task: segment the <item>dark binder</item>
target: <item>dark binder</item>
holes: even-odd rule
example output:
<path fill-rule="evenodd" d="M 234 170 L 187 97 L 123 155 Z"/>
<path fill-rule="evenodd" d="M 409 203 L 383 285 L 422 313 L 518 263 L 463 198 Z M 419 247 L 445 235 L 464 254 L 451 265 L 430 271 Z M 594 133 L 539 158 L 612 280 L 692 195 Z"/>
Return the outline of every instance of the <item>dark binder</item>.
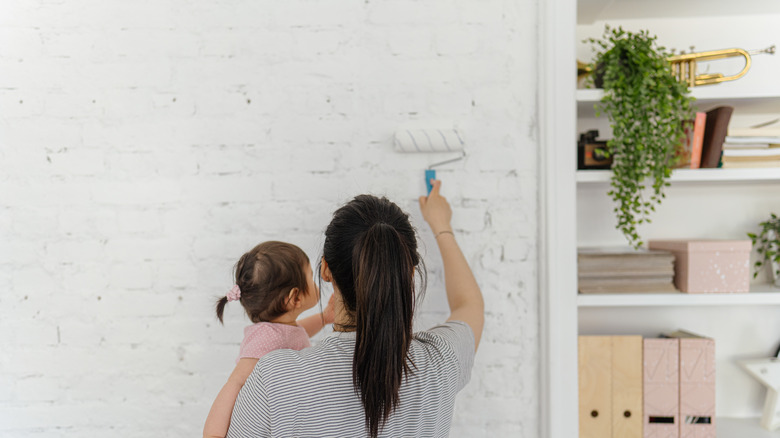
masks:
<path fill-rule="evenodd" d="M 702 149 L 701 168 L 718 168 L 721 159 L 722 149 L 728 130 L 730 118 L 733 112 L 733 107 L 727 106 L 721 106 L 707 112 L 706 117 L 706 121 Z"/>

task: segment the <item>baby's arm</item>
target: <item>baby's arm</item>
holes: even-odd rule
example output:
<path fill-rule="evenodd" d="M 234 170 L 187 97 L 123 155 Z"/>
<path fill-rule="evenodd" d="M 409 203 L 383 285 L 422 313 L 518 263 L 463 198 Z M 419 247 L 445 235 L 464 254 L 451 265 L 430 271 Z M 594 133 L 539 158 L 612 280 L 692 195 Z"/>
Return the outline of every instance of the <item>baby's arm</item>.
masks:
<path fill-rule="evenodd" d="M 257 363 L 258 359 L 252 358 L 241 358 L 229 378 L 226 384 L 222 388 L 213 404 L 206 420 L 203 432 L 203 438 L 224 438 L 227 434 L 234 405 L 238 395 L 241 389 Z"/>
<path fill-rule="evenodd" d="M 313 336 L 317 333 L 327 324 L 332 324 L 335 318 L 334 307 L 334 300 L 335 294 L 331 296 L 331 297 L 326 307 L 322 313 L 316 314 L 296 321 L 299 326 L 305 329 L 309 337 Z"/>

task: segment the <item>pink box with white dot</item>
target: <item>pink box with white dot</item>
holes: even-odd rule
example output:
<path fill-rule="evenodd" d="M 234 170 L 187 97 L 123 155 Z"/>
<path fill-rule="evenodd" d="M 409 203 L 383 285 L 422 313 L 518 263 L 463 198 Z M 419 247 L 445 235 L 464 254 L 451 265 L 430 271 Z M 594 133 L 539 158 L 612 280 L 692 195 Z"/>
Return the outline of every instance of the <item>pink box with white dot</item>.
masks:
<path fill-rule="evenodd" d="M 689 240 L 651 240 L 648 244 L 649 248 L 670 251 L 676 256 L 674 284 L 680 291 L 688 293 L 745 293 L 749 291 L 750 279 L 750 262 L 751 240 Z"/>

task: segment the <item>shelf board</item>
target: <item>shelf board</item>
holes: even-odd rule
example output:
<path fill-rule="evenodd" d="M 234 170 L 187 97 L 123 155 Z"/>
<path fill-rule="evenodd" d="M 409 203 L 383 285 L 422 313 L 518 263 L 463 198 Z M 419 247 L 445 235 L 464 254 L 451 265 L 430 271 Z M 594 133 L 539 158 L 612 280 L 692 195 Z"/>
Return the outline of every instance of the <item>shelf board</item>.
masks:
<path fill-rule="evenodd" d="M 718 105 L 727 104 L 736 107 L 741 111 L 753 113 L 778 113 L 780 105 L 780 96 L 761 94 L 749 94 L 724 91 L 716 86 L 701 86 L 692 88 L 691 95 L 696 98 L 695 106 L 702 110 L 707 110 Z M 604 93 L 602 89 L 577 89 L 576 94 L 578 117 L 595 117 L 594 104 L 600 101 Z"/>
<path fill-rule="evenodd" d="M 576 99 L 578 103 L 594 103 L 600 101 L 604 94 L 603 89 L 576 89 Z"/>
<path fill-rule="evenodd" d="M 773 181 L 780 181 L 780 168 L 742 168 L 738 169 L 680 169 L 674 170 L 669 181 L 673 183 L 678 182 L 750 182 Z M 581 170 L 577 172 L 576 178 L 578 183 L 609 183 L 612 173 L 608 170 Z"/>
<path fill-rule="evenodd" d="M 702 2 L 696 1 L 655 0 L 651 2 L 645 2 L 633 0 L 579 0 L 577 6 L 577 24 L 593 24 L 598 21 L 606 21 L 642 18 L 644 19 L 664 17 L 668 18 L 699 17 L 703 15 L 713 16 L 758 15 L 772 13 L 780 13 L 780 6 L 776 0 L 755 0 L 748 2 L 735 2 L 731 0 L 710 0 L 706 2 L 706 15 L 703 11 Z"/>
<path fill-rule="evenodd" d="M 742 438 L 746 437 L 755 438 L 776 438 L 780 436 L 777 431 L 773 432 L 768 431 L 760 426 L 760 418 L 743 418 L 717 417 L 716 422 L 717 434 L 718 438 Z"/>
<path fill-rule="evenodd" d="M 751 287 L 751 293 L 718 293 L 700 294 L 678 293 L 662 293 L 654 294 L 650 293 L 634 294 L 577 294 L 577 304 L 579 308 L 590 307 L 637 307 L 660 306 L 723 306 L 746 305 L 780 305 L 780 288 L 770 285 L 756 285 Z"/>

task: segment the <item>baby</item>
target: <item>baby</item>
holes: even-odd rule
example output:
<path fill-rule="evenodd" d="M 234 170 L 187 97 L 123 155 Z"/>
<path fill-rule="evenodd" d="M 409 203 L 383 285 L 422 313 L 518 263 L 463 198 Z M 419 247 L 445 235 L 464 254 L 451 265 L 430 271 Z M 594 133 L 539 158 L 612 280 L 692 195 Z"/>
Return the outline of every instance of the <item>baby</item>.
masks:
<path fill-rule="evenodd" d="M 226 295 L 218 300 L 216 308 L 217 317 L 222 322 L 224 308 L 228 301 L 239 301 L 254 324 L 245 329 L 236 367 L 214 402 L 208 415 L 203 433 L 203 437 L 226 437 L 232 412 L 237 396 L 260 357 L 275 349 L 289 349 L 300 350 L 310 346 L 309 338 L 321 330 L 325 324 L 334 323 L 333 297 L 323 312 L 297 321 L 298 315 L 318 304 L 320 293 L 314 281 L 311 265 L 307 256 L 299 247 L 285 242 L 269 241 L 258 245 L 239 259 L 235 269 L 235 284 Z"/>

